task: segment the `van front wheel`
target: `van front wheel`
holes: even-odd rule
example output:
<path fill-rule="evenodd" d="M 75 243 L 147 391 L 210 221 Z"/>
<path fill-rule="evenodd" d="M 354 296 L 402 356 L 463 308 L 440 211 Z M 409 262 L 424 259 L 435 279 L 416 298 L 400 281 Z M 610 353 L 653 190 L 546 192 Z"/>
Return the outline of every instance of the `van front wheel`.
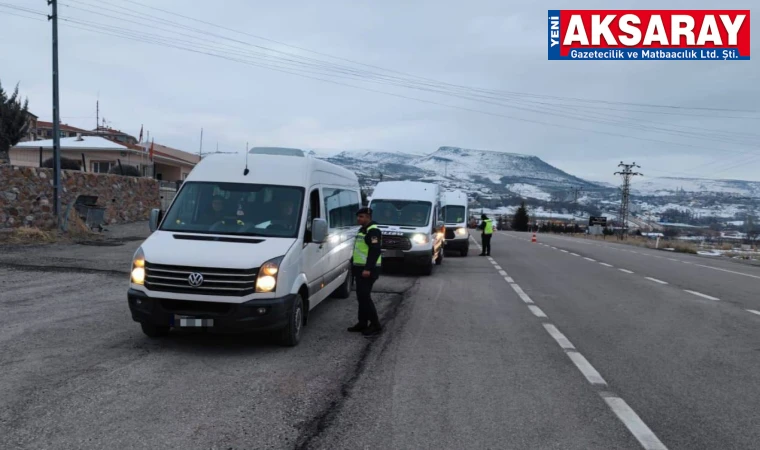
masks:
<path fill-rule="evenodd" d="M 281 332 L 280 340 L 283 346 L 295 347 L 300 342 L 304 319 L 303 305 L 303 301 L 300 294 L 297 294 L 293 302 L 293 304 L 287 325 Z"/>

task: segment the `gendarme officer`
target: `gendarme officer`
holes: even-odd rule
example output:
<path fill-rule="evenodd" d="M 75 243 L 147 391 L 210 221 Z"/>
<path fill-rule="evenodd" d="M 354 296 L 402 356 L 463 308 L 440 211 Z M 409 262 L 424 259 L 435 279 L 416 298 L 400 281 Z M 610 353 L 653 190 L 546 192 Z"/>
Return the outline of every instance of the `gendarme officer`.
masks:
<path fill-rule="evenodd" d="M 382 329 L 376 309 L 371 296 L 372 286 L 378 278 L 381 267 L 382 256 L 381 258 L 382 235 L 380 230 L 372 219 L 372 210 L 368 208 L 362 208 L 357 213 L 357 222 L 361 227 L 356 236 L 353 258 L 353 274 L 356 285 L 356 292 L 358 303 L 358 323 L 347 330 L 351 332 L 360 332 L 367 337 L 378 334 Z"/>

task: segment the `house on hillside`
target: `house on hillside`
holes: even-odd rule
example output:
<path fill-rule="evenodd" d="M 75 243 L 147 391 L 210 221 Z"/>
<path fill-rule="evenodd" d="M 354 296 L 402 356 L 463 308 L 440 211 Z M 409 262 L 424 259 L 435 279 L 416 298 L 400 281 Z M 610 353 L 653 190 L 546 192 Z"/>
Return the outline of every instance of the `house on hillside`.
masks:
<path fill-rule="evenodd" d="M 37 135 L 35 140 L 44 140 L 53 138 L 53 123 L 51 122 L 36 120 L 36 133 Z M 78 134 L 85 135 L 91 133 L 87 130 L 61 123 L 59 127 L 60 137 L 63 138 L 76 137 Z"/>
<path fill-rule="evenodd" d="M 27 111 L 27 131 L 25 135 L 21 138 L 21 142 L 33 141 L 38 139 L 37 136 L 38 116 L 35 115 Z"/>
<path fill-rule="evenodd" d="M 96 173 L 107 173 L 118 164 L 136 166 L 145 176 L 153 176 L 157 179 L 165 181 L 183 181 L 201 158 L 197 155 L 157 144 L 154 145 L 154 159 L 152 165 L 145 147 L 127 143 L 121 143 L 99 136 L 87 136 L 79 134 L 74 137 L 60 138 L 61 157 L 78 161 L 85 171 Z M 41 163 L 53 156 L 53 139 L 47 140 L 23 142 L 11 148 L 10 153 L 10 160 L 12 165 L 31 167 L 39 167 Z"/>

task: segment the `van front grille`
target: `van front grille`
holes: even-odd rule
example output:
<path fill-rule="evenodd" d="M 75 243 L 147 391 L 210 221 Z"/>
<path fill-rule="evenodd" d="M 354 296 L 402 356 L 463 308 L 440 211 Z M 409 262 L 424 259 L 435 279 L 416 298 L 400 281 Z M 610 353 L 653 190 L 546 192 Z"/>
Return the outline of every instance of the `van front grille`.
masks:
<path fill-rule="evenodd" d="M 244 296 L 254 293 L 258 269 L 226 269 L 152 264 L 146 261 L 145 287 L 151 291 L 187 294 L 237 297 Z M 196 286 L 190 283 L 195 280 Z"/>
<path fill-rule="evenodd" d="M 382 240 L 382 248 L 385 249 L 404 250 L 408 250 L 412 248 L 411 242 L 408 237 L 400 236 L 395 236 L 383 235 Z"/>

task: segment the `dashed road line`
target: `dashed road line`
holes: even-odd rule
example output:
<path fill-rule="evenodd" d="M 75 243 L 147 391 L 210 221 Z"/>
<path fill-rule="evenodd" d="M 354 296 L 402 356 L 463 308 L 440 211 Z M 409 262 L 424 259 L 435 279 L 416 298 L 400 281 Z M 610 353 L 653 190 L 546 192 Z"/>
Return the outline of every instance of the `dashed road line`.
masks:
<path fill-rule="evenodd" d="M 505 280 L 509 283 L 514 283 L 514 281 L 511 277 L 507 276 L 506 275 Z"/>
<path fill-rule="evenodd" d="M 666 282 L 655 278 L 649 277 L 644 277 L 647 279 L 654 282 L 665 285 L 669 283 Z"/>
<path fill-rule="evenodd" d="M 584 257 L 584 259 L 589 261 L 592 262 L 596 262 L 596 260 L 588 257 Z"/>
<path fill-rule="evenodd" d="M 571 253 L 571 255 L 576 256 L 581 256 L 579 254 L 575 253 Z"/>
<path fill-rule="evenodd" d="M 652 431 L 635 412 L 623 399 L 613 395 L 601 395 L 609 407 L 640 443 L 645 450 L 667 450 L 667 448 L 656 436 Z"/>
<path fill-rule="evenodd" d="M 562 348 L 566 350 L 575 350 L 575 348 L 571 342 L 552 324 L 544 323 L 543 325 L 546 330 L 557 342 L 560 346 Z"/>
<path fill-rule="evenodd" d="M 684 291 L 697 296 L 711 300 L 715 301 L 719 301 L 719 299 L 715 297 L 714 297 L 698 292 L 684 289 Z"/>
<path fill-rule="evenodd" d="M 576 351 L 566 351 L 566 353 L 571 360 L 591 384 L 596 385 L 607 385 L 607 383 L 599 373 L 582 354 Z"/>
<path fill-rule="evenodd" d="M 534 315 L 535 315 L 540 318 L 547 318 L 546 314 L 538 307 L 533 304 L 532 305 L 528 305 L 528 307 Z"/>
<path fill-rule="evenodd" d="M 598 264 L 608 267 L 613 267 L 613 266 L 607 263 L 601 262 Z"/>
<path fill-rule="evenodd" d="M 745 310 L 749 312 L 760 316 L 760 311 L 747 309 L 748 310 Z"/>
<path fill-rule="evenodd" d="M 495 269 L 500 270 L 502 270 L 502 267 L 498 265 L 497 266 L 496 264 Z"/>
<path fill-rule="evenodd" d="M 503 277 L 507 277 L 508 276 L 506 272 L 507 271 L 501 270 L 499 270 L 499 274 L 503 276 Z"/>
<path fill-rule="evenodd" d="M 533 304 L 533 302 L 531 298 L 520 288 L 520 286 L 514 283 L 510 283 L 510 285 L 513 289 L 523 301 L 527 304 Z"/>
<path fill-rule="evenodd" d="M 635 272 L 625 269 L 621 269 L 623 268 L 617 270 L 621 270 L 619 271 L 630 274 L 632 274 Z"/>
<path fill-rule="evenodd" d="M 559 250 L 564 253 L 569 253 L 567 250 L 561 249 Z"/>

